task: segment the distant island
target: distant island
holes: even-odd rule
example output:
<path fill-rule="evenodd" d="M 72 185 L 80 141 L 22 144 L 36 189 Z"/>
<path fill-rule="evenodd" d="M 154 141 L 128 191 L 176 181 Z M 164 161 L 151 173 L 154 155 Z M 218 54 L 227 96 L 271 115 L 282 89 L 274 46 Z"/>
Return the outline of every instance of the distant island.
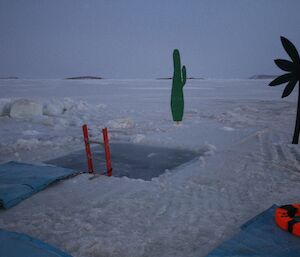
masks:
<path fill-rule="evenodd" d="M 194 77 L 188 77 L 187 80 L 191 80 L 196 79 L 194 80 L 200 79 L 198 80 L 202 80 L 205 78 L 199 77 L 200 78 Z M 157 78 L 157 80 L 172 80 L 172 77 L 163 77 L 161 78 Z"/>
<path fill-rule="evenodd" d="M 7 77 L 0 77 L 0 79 L 19 79 L 19 78 L 14 76 L 11 76 Z"/>
<path fill-rule="evenodd" d="M 189 77 L 186 79 L 191 80 L 203 80 L 206 78 L 200 77 Z"/>
<path fill-rule="evenodd" d="M 255 75 L 248 78 L 249 79 L 274 79 L 279 76 L 277 75 L 272 75 L 258 74 L 260 75 Z"/>
<path fill-rule="evenodd" d="M 92 79 L 99 79 L 97 80 L 102 79 L 104 78 L 97 76 L 78 76 L 77 77 L 73 77 L 65 78 L 66 79 L 73 80 L 77 80 Z"/>

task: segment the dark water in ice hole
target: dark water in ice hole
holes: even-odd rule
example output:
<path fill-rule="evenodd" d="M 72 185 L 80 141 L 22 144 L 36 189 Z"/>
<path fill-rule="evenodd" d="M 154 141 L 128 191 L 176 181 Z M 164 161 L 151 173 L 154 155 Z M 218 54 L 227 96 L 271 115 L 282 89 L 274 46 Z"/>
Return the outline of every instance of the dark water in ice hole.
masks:
<path fill-rule="evenodd" d="M 170 170 L 201 155 L 201 154 L 194 151 L 166 148 L 125 143 L 111 143 L 110 148 L 113 172 L 113 176 L 120 177 L 125 176 L 131 178 L 149 180 L 162 174 L 167 170 Z M 59 158 L 47 161 L 45 162 L 53 165 L 74 169 L 81 171 L 87 171 L 87 163 L 84 149 Z M 94 169 L 98 172 L 106 172 L 105 159 L 103 146 L 92 147 L 92 155 L 94 159 Z"/>

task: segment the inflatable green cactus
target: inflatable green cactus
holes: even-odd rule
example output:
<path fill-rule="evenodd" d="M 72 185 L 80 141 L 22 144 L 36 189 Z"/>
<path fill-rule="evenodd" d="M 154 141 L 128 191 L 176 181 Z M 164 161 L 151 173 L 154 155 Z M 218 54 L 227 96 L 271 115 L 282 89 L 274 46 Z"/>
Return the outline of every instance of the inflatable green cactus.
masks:
<path fill-rule="evenodd" d="M 181 67 L 180 56 L 179 51 L 180 50 L 176 49 L 173 52 L 173 56 L 174 72 L 172 82 L 171 103 L 171 108 L 172 112 L 173 120 L 178 123 L 183 120 L 182 119 L 184 111 L 184 103 L 183 88 L 186 82 L 186 70 L 185 66 Z"/>

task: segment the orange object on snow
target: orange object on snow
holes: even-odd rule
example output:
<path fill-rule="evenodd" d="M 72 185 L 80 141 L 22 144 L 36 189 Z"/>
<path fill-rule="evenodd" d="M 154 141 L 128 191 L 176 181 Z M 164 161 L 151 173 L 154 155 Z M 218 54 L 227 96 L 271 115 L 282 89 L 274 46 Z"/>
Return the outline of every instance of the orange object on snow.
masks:
<path fill-rule="evenodd" d="M 275 214 L 275 220 L 278 226 L 284 230 L 289 232 L 296 236 L 300 236 L 300 204 L 292 204 L 290 205 L 283 205 L 276 209 Z"/>

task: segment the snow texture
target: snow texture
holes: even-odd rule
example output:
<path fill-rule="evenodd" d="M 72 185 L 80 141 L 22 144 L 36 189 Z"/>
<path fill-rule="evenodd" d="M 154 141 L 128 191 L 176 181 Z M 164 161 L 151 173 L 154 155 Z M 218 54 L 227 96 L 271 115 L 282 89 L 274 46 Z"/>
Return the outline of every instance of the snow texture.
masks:
<path fill-rule="evenodd" d="M 268 87 L 269 80 L 189 80 L 184 88 L 185 98 L 185 112 L 182 124 L 177 127 L 172 120 L 170 109 L 170 81 L 156 80 L 111 80 L 89 81 L 39 80 L 15 80 L 4 83 L 0 81 L 1 113 L 7 112 L 6 103 L 13 106 L 17 99 L 25 99 L 26 112 L 17 107 L 17 117 L 34 117 L 30 119 L 18 119 L 3 114 L 0 118 L 0 162 L 13 161 L 40 162 L 58 157 L 83 147 L 81 124 L 89 124 L 91 138 L 101 139 L 101 128 L 108 125 L 111 142 L 128 142 L 182 149 L 190 149 L 199 151 L 199 157 L 149 181 L 138 179 L 120 178 L 100 176 L 91 180 L 87 174 L 80 175 L 54 185 L 9 210 L 0 212 L 0 228 L 28 234 L 55 246 L 77 257 L 150 257 L 154 256 L 173 257 L 194 257 L 204 256 L 215 247 L 236 233 L 241 225 L 251 218 L 274 204 L 278 205 L 299 202 L 300 188 L 300 151 L 298 146 L 291 143 L 297 105 L 295 94 L 281 100 L 282 88 L 278 87 L 272 88 Z M 30 109 L 36 103 L 39 111 Z"/>

